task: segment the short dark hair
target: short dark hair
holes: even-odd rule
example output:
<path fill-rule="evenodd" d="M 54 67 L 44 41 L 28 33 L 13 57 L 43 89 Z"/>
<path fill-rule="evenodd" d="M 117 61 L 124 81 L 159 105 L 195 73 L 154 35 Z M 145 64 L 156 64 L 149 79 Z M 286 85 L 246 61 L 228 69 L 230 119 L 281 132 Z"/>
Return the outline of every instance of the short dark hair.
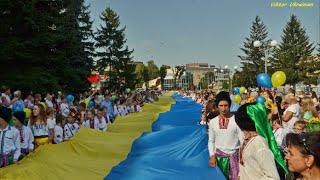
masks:
<path fill-rule="evenodd" d="M 228 102 L 229 106 L 231 106 L 231 99 L 229 93 L 225 91 L 222 91 L 217 94 L 215 102 L 218 107 L 220 101 L 224 101 L 223 100 Z"/>
<path fill-rule="evenodd" d="M 57 125 L 58 123 L 62 123 L 63 120 L 65 120 L 65 117 L 61 114 L 60 113 L 56 115 L 56 121 Z"/>
<path fill-rule="evenodd" d="M 239 107 L 239 108 L 235 114 L 235 119 L 236 123 L 239 127 L 241 130 L 252 131 L 256 131 L 255 124 L 253 120 L 251 119 L 247 113 L 247 107 L 251 105 L 255 105 L 257 103 L 253 102 L 255 103 L 247 103 Z"/>
<path fill-rule="evenodd" d="M 318 167 L 320 167 L 320 132 L 304 132 L 300 134 L 291 133 L 287 134 L 286 139 L 286 145 L 289 146 L 293 146 L 297 147 L 302 154 L 307 155 L 313 155 L 315 160 L 315 165 Z"/>
<path fill-rule="evenodd" d="M 105 110 L 104 108 L 99 108 L 98 111 L 102 111 L 101 112 Z"/>
<path fill-rule="evenodd" d="M 273 122 L 277 122 L 275 123 L 281 124 L 281 121 L 278 115 L 279 114 L 273 114 L 271 118 L 272 123 Z"/>

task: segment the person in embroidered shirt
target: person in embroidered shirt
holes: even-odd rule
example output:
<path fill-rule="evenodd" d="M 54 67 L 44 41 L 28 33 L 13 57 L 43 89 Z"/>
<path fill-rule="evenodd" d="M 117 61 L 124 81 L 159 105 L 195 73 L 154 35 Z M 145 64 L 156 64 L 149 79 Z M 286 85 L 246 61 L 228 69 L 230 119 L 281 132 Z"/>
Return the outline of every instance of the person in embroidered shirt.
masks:
<path fill-rule="evenodd" d="M 61 127 L 64 127 L 65 123 L 65 117 L 61 114 L 57 114 L 56 119 L 56 124 L 54 130 L 54 136 L 53 143 L 56 144 L 63 142 L 64 136 L 63 128 Z"/>
<path fill-rule="evenodd" d="M 104 108 L 100 108 L 99 110 L 98 108 L 98 112 L 96 117 L 95 117 L 98 121 L 99 122 L 98 125 L 100 131 L 106 131 L 107 129 L 107 125 L 105 117 L 106 112 L 105 114 L 105 110 Z"/>
<path fill-rule="evenodd" d="M 34 137 L 30 128 L 30 127 L 23 125 L 23 123 L 25 119 L 25 112 L 21 111 L 15 111 L 13 115 L 13 120 L 15 127 L 19 132 L 20 136 L 21 150 L 21 154 L 22 156 L 18 159 L 20 159 L 24 156 L 25 156 L 30 153 L 29 152 L 33 151 L 34 147 L 33 140 L 34 142 Z"/>
<path fill-rule="evenodd" d="M 69 115 L 67 117 L 67 122 L 64 126 L 64 139 L 65 141 L 68 140 L 73 137 L 80 128 L 78 124 L 76 123 L 75 122 L 74 118 L 71 114 L 70 112 Z"/>
<path fill-rule="evenodd" d="M 241 106 L 238 110 L 235 115 L 235 119 L 236 123 L 244 133 L 244 140 L 241 145 L 240 152 L 240 171 L 239 173 L 240 179 L 251 180 L 281 180 L 277 171 L 276 165 L 272 151 L 270 150 L 267 142 L 265 138 L 261 136 L 257 133 L 255 122 L 248 114 L 247 107 L 256 105 L 256 103 L 248 103 Z M 264 114 L 260 110 L 257 114 Z M 266 112 L 265 114 L 266 121 L 267 119 Z M 270 131 L 271 133 L 271 126 Z"/>
<path fill-rule="evenodd" d="M 45 108 L 42 104 L 38 104 L 33 107 L 33 110 L 29 122 L 28 120 L 28 125 L 31 129 L 34 136 L 35 142 L 35 148 L 39 147 L 38 146 L 51 143 L 51 141 L 49 138 L 49 132 L 46 115 Z"/>
<path fill-rule="evenodd" d="M 95 113 L 95 111 L 96 110 L 92 109 L 88 112 L 87 118 L 88 119 L 84 121 L 83 126 L 83 127 L 88 128 L 95 129 L 103 131 L 105 131 L 107 127 L 106 122 L 103 116 L 103 115 L 100 110 L 101 115 L 100 117 L 102 118 L 98 118 Z"/>
<path fill-rule="evenodd" d="M 11 113 L 11 109 L 10 109 L 6 107 L 0 106 L 0 167 L 2 167 L 7 166 L 16 162 L 20 156 L 21 152 L 20 140 L 20 136 L 18 130 L 13 127 L 11 127 L 8 123 L 10 119 Z"/>
<path fill-rule="evenodd" d="M 243 135 L 241 131 L 235 122 L 234 116 L 230 112 L 231 99 L 228 92 L 222 91 L 216 96 L 216 102 L 219 111 L 219 115 L 211 120 L 210 120 L 208 132 L 209 132 L 208 148 L 210 157 L 209 164 L 212 168 L 218 165 L 227 179 L 233 180 L 238 178 L 239 169 L 238 154 L 239 154 L 240 140 L 242 139 Z"/>

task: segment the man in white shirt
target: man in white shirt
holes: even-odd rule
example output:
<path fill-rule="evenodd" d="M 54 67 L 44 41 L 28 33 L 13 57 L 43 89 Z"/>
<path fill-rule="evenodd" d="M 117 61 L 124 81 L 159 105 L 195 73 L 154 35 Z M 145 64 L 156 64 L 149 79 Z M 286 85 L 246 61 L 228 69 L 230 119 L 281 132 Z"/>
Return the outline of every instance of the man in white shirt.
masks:
<path fill-rule="evenodd" d="M 216 96 L 216 103 L 218 106 L 219 111 L 219 115 L 210 121 L 209 126 L 209 135 L 208 146 L 210 157 L 209 165 L 212 167 L 218 165 L 226 177 L 228 179 L 232 180 L 238 178 L 239 168 L 239 163 L 238 159 L 240 143 L 240 140 L 242 140 L 243 135 L 241 131 L 235 122 L 234 116 L 230 112 L 231 99 L 228 92 L 222 91 Z"/>
<path fill-rule="evenodd" d="M 19 158 L 21 154 L 21 150 L 20 137 L 18 130 L 13 127 L 9 126 L 8 121 L 10 120 L 11 110 L 11 109 L 1 106 L 0 109 L 0 168 L 11 164 L 18 161 Z"/>

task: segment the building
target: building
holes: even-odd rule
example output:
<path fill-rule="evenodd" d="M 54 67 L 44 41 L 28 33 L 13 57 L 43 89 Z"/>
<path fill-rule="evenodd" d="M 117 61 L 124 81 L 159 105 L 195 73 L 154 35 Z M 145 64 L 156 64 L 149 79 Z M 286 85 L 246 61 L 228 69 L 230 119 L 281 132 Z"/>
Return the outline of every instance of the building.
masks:
<path fill-rule="evenodd" d="M 186 64 L 186 72 L 192 73 L 193 77 L 193 85 L 199 89 L 209 88 L 208 87 L 209 85 L 213 85 L 212 86 L 217 88 L 218 89 L 222 88 L 222 86 L 224 82 L 229 83 L 230 77 L 230 70 L 225 68 L 219 68 L 214 65 L 210 65 L 207 63 L 194 63 L 190 64 Z"/>
<path fill-rule="evenodd" d="M 225 68 L 220 68 L 213 66 L 215 65 L 210 65 L 207 63 L 193 63 L 191 64 L 186 64 L 185 67 L 185 71 L 181 77 L 181 78 L 176 80 L 176 88 L 183 89 L 205 89 L 209 87 L 207 86 L 211 86 L 217 89 L 221 89 L 224 82 L 229 83 L 230 79 L 230 70 Z M 168 69 L 167 70 L 167 74 L 164 80 L 164 85 L 163 89 L 173 89 L 174 87 L 174 73 L 172 68 Z"/>

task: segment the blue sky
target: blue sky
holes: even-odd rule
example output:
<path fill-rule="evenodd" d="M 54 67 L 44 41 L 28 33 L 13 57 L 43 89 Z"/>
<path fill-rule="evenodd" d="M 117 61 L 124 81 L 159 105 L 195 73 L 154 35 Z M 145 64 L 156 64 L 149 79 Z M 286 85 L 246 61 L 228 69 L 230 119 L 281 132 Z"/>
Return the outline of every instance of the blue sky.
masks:
<path fill-rule="evenodd" d="M 242 54 L 240 49 L 244 40 L 249 34 L 250 28 L 256 15 L 260 16 L 267 28 L 269 33 L 269 38 L 273 39 L 279 42 L 281 41 L 282 30 L 289 19 L 291 14 L 295 14 L 299 19 L 302 25 L 306 30 L 312 43 L 319 43 L 320 9 L 318 0 L 309 0 L 303 1 L 299 0 L 296 2 L 310 2 L 314 3 L 314 7 L 304 8 L 284 7 L 286 8 L 275 8 L 270 6 L 271 0 L 87 0 L 91 5 L 91 17 L 94 21 L 94 31 L 101 22 L 99 18 L 100 13 L 108 6 L 117 12 L 120 17 L 121 24 L 126 26 L 127 45 L 135 50 L 133 55 L 135 60 L 147 61 L 153 58 L 158 65 L 164 64 L 173 65 L 197 62 L 205 62 L 219 66 L 239 66 L 240 61 L 237 56 Z M 289 3 L 292 1 L 288 0 L 283 2 Z"/>

